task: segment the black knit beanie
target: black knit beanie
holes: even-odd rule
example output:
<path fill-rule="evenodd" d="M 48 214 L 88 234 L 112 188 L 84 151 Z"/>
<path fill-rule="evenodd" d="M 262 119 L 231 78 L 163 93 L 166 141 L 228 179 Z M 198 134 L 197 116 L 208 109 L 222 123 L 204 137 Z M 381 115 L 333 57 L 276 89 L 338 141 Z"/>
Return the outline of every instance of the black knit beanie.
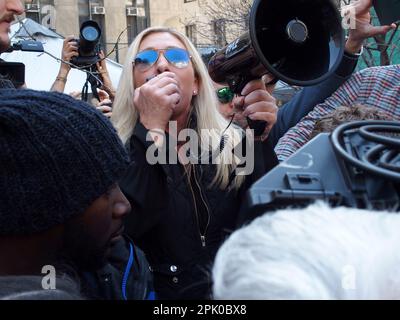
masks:
<path fill-rule="evenodd" d="M 41 232 L 60 224 L 83 212 L 99 197 L 121 178 L 128 164 L 128 156 L 110 121 L 93 107 L 64 94 L 26 90 L 0 90 L 0 236 L 9 235 L 27 235 Z"/>

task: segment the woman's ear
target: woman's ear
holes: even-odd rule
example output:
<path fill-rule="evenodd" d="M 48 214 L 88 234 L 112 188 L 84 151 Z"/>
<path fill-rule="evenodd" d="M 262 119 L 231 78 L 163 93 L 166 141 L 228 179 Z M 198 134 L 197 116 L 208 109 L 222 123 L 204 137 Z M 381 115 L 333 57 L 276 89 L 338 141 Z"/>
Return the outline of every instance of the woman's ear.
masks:
<path fill-rule="evenodd" d="M 194 80 L 193 87 L 193 96 L 197 96 L 199 92 L 200 87 L 198 78 L 196 75 Z"/>

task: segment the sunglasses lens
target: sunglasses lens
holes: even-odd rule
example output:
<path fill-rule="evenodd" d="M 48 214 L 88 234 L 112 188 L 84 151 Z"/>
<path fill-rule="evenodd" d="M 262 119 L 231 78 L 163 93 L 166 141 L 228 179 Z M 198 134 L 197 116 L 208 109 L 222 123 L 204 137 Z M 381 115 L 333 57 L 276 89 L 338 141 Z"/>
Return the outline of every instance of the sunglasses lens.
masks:
<path fill-rule="evenodd" d="M 183 49 L 179 48 L 170 48 L 166 50 L 164 54 L 167 60 L 176 67 L 179 68 L 184 68 L 188 66 L 189 65 L 190 57 L 187 51 Z"/>
<path fill-rule="evenodd" d="M 229 87 L 223 87 L 225 88 L 218 89 L 217 92 L 217 96 L 220 102 L 224 104 L 232 101 L 234 96 L 233 92 L 231 91 Z"/>
<path fill-rule="evenodd" d="M 158 52 L 154 50 L 148 50 L 138 53 L 134 61 L 135 67 L 136 67 L 141 70 L 145 70 L 151 67 L 157 60 L 158 56 Z"/>

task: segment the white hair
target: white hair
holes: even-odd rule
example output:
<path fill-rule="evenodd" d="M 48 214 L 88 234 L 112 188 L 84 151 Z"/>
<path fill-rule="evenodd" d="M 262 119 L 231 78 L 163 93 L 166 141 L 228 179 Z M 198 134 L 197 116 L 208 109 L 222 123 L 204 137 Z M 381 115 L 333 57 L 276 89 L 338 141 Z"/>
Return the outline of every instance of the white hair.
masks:
<path fill-rule="evenodd" d="M 140 45 L 143 39 L 150 34 L 160 32 L 170 33 L 184 44 L 190 55 L 195 74 L 199 82 L 199 88 L 198 95 L 192 97 L 192 107 L 197 118 L 197 131 L 201 144 L 201 131 L 206 129 L 211 137 L 211 141 L 213 150 L 218 149 L 222 134 L 225 130 L 230 139 L 221 154 L 220 164 L 216 166 L 217 170 L 213 183 L 224 189 L 229 183 L 231 173 L 237 166 L 238 159 L 232 157 L 232 149 L 241 142 L 243 133 L 237 126 L 231 126 L 226 131 L 229 124 L 218 111 L 218 103 L 212 81 L 198 51 L 185 35 L 173 29 L 166 27 L 152 27 L 144 30 L 137 36 L 129 48 L 123 69 L 113 108 L 111 120 L 124 144 L 129 140 L 133 133 L 133 130 L 139 118 L 138 112 L 134 106 L 133 97 L 135 89 L 134 84 L 134 78 L 132 68 L 132 62 L 139 50 Z M 244 176 L 237 176 L 234 180 L 234 186 L 238 189 L 244 180 Z M 202 145 L 204 150 L 208 150 L 208 146 Z"/>
<path fill-rule="evenodd" d="M 321 202 L 304 209 L 283 210 L 272 214 L 266 214 L 231 235 L 218 252 L 213 270 L 213 292 L 216 299 L 363 299 L 400 299 L 400 216 L 394 213 L 380 212 L 346 208 L 331 208 Z"/>

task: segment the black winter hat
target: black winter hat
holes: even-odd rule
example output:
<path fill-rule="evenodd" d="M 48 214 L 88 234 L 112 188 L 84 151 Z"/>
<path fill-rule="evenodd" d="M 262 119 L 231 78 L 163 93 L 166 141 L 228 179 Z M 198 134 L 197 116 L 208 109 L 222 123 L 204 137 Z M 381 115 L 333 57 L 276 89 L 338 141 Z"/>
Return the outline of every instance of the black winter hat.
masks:
<path fill-rule="evenodd" d="M 128 156 L 110 121 L 93 107 L 64 94 L 26 90 L 0 90 L 0 236 L 9 235 L 24 235 L 38 233 L 65 222 L 75 216 L 82 213 L 99 197 L 118 181 L 128 166 Z"/>

